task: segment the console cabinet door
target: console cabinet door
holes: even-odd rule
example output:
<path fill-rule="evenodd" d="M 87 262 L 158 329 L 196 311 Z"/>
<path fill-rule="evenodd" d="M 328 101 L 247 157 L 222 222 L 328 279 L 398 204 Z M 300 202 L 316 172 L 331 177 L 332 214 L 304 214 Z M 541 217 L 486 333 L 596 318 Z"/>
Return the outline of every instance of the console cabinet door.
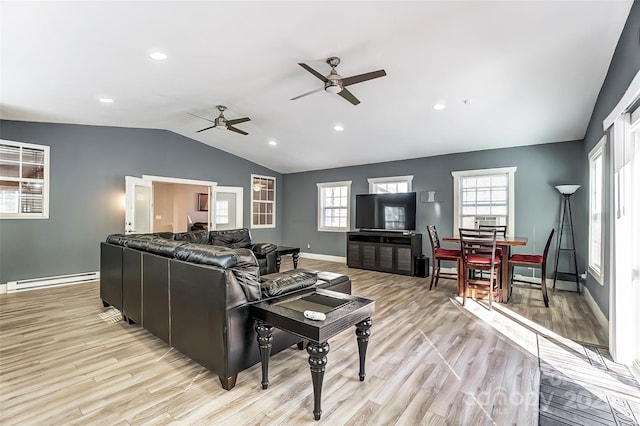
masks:
<path fill-rule="evenodd" d="M 395 245 L 390 245 L 380 244 L 378 247 L 379 252 L 378 255 L 378 266 L 377 270 L 388 272 L 394 272 L 395 268 L 395 263 L 394 259 L 395 255 L 394 253 Z"/>
<path fill-rule="evenodd" d="M 347 250 L 347 266 L 355 268 L 362 268 L 361 253 L 361 247 L 360 243 L 353 242 L 349 242 Z"/>
<path fill-rule="evenodd" d="M 412 250 L 411 246 L 401 247 L 403 246 L 397 246 L 395 251 L 396 259 L 396 272 L 402 274 L 413 275 L 414 273 L 413 266 L 414 268 L 414 259 Z"/>
<path fill-rule="evenodd" d="M 361 256 L 362 262 L 362 268 L 372 270 L 377 270 L 377 245 L 373 244 L 361 244 L 362 258 Z"/>

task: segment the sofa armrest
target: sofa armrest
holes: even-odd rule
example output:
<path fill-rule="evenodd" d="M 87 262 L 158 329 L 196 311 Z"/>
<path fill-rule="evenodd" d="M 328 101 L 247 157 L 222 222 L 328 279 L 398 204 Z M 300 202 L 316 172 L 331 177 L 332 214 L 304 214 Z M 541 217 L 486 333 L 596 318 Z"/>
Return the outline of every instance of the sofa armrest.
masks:
<path fill-rule="evenodd" d="M 257 256 L 261 256 L 263 257 L 277 249 L 277 245 L 270 243 L 260 242 L 262 243 L 256 243 L 252 245 L 251 249 L 254 253 Z"/>

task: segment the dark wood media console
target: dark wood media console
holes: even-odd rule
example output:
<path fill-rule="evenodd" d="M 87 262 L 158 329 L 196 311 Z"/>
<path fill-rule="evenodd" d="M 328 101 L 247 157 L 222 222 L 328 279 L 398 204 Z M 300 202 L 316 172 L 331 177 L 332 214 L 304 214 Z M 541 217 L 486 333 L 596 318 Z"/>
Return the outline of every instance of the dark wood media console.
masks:
<path fill-rule="evenodd" d="M 360 231 L 347 233 L 347 263 L 349 267 L 408 275 L 415 275 L 414 259 L 422 254 L 422 234 L 405 234 L 401 232 L 381 231 Z"/>

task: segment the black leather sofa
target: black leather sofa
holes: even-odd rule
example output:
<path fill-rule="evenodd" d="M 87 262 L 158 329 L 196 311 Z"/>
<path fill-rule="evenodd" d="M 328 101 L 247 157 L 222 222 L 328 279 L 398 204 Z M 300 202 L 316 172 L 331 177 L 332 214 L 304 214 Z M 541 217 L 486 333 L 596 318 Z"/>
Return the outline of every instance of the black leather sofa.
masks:
<path fill-rule="evenodd" d="M 120 310 L 129 323 L 138 323 L 153 334 L 219 376 L 223 388 L 230 390 L 235 384 L 238 373 L 260 361 L 254 321 L 250 315 L 251 305 L 272 297 L 279 297 L 316 287 L 351 293 L 351 282 L 346 275 L 299 269 L 292 271 L 261 276 L 259 262 L 253 249 L 225 247 L 203 243 L 212 239 L 198 231 L 179 234 L 165 233 L 138 235 L 110 235 L 101 245 L 101 267 L 100 296 L 105 307 L 110 305 Z M 301 339 L 276 329 L 274 333 L 272 355 L 297 343 Z M 226 233 L 214 236 L 228 241 L 233 233 Z M 229 244 L 245 245 L 242 241 Z"/>

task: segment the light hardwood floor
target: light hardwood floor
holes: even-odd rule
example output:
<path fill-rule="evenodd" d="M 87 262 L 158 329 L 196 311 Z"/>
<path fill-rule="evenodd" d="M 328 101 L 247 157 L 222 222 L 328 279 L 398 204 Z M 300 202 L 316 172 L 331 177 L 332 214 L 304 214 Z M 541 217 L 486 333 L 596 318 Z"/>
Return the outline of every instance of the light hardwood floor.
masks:
<path fill-rule="evenodd" d="M 551 308 L 545 309 L 539 292 L 515 288 L 512 302 L 488 311 L 484 304 L 470 300 L 464 308 L 454 296 L 455 281 L 443 279 L 434 291 L 428 291 L 429 278 L 408 277 L 348 268 L 339 263 L 300 259 L 300 267 L 345 273 L 352 279 L 353 293 L 377 301 L 367 359 L 367 380 L 359 382 L 356 334 L 348 331 L 331 340 L 322 398 L 323 416 L 319 422 L 313 422 L 311 382 L 306 352 L 293 347 L 271 357 L 269 390 L 262 390 L 260 364 L 239 373 L 237 385 L 231 392 L 222 389 L 217 377 L 136 325 L 125 324 L 116 310 L 102 308 L 98 282 L 0 296 L 0 423 L 4 425 L 46 424 L 65 425 L 103 424 L 108 425 L 176 424 L 254 425 L 325 424 L 329 425 L 500 424 L 537 425 L 539 406 L 539 370 L 537 354 L 537 334 L 549 333 L 598 345 L 606 344 L 605 337 L 582 297 L 572 293 L 550 293 Z M 283 270 L 292 268 L 289 257 L 283 259 Z"/>

